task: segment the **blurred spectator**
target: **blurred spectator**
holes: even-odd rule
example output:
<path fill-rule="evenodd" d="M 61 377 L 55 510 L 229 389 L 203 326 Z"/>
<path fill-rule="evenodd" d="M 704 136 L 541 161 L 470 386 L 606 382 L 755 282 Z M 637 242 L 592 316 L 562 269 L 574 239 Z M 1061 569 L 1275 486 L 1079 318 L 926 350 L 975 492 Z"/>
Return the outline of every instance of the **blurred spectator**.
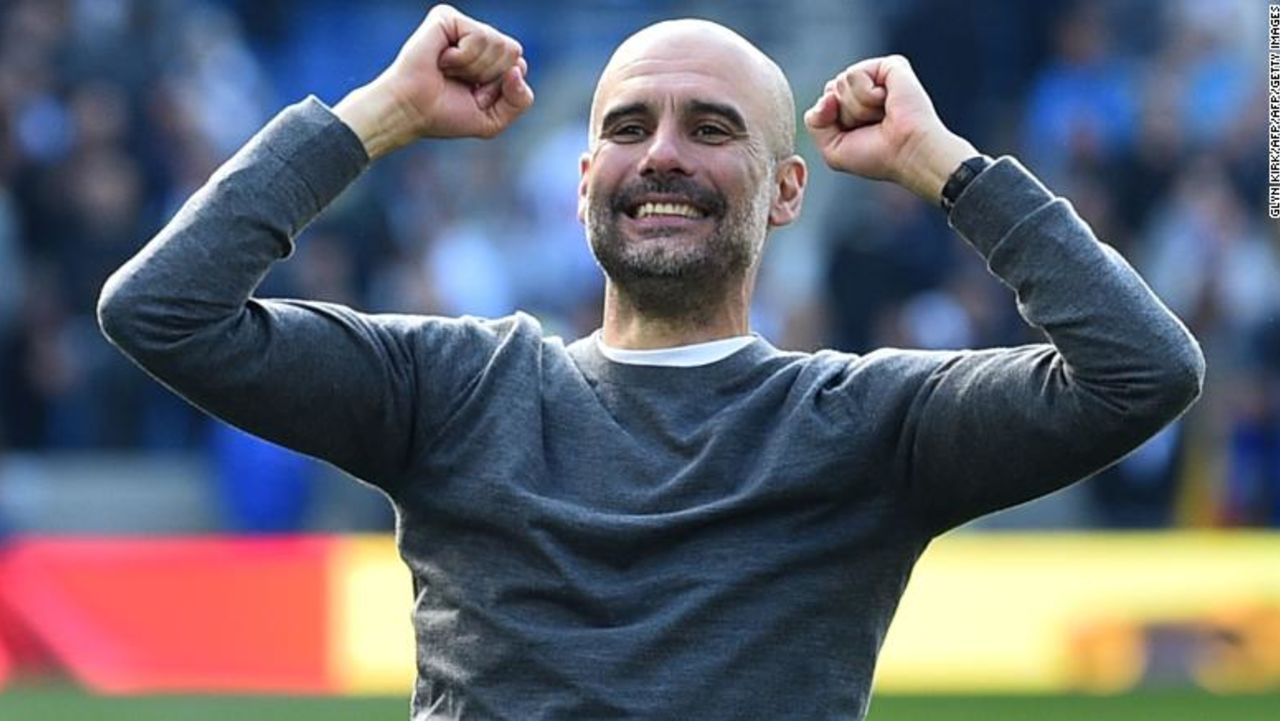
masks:
<path fill-rule="evenodd" d="M 1223 503 L 1223 522 L 1229 525 L 1252 526 L 1280 526 L 1280 408 L 1274 386 L 1264 393 L 1251 392 L 1239 399 L 1229 432 L 1226 473 Z"/>
<path fill-rule="evenodd" d="M 1113 51 L 1110 24 L 1102 2 L 1078 2 L 1066 12 L 1055 28 L 1056 54 L 1034 83 L 1026 112 L 1025 139 L 1025 160 L 1050 185 L 1060 183 L 1075 165 L 1101 166 L 1113 155 L 1126 149 L 1133 140 L 1137 110 L 1134 104 L 1133 78 L 1130 61 Z"/>
<path fill-rule="evenodd" d="M 1252 220 L 1219 161 L 1214 155 L 1202 154 L 1186 165 L 1175 178 L 1169 194 L 1151 216 L 1139 255 L 1139 265 L 1157 293 L 1213 345 L 1222 345 L 1235 365 L 1249 352 L 1245 345 L 1249 330 L 1280 308 L 1280 261 L 1274 243 L 1264 236 L 1260 224 Z"/>
<path fill-rule="evenodd" d="M 19 246 L 19 222 L 16 216 L 16 209 L 10 196 L 0 184 L 0 338 L 8 337 L 13 331 L 19 311 L 24 288 L 24 280 L 21 248 Z"/>
<path fill-rule="evenodd" d="M 585 122 L 586 108 L 579 119 L 551 129 L 529 154 L 519 172 L 518 193 L 521 226 L 510 231 L 507 255 L 515 272 L 512 276 L 519 305 L 554 315 L 568 335 L 585 335 L 598 327 L 598 320 L 583 327 L 572 320 L 585 308 L 589 317 L 599 316 L 599 297 L 603 290 L 603 277 L 589 250 L 583 228 L 577 217 L 580 156 L 587 150 L 588 132 Z"/>
<path fill-rule="evenodd" d="M 1164 429 L 1127 457 L 1087 481 L 1085 485 L 1093 509 L 1095 525 L 1104 528 L 1156 529 L 1169 526 L 1173 522 L 1180 464 L 1184 450 L 1185 422 L 1175 422 Z"/>
<path fill-rule="evenodd" d="M 295 532 L 303 530 L 317 476 L 317 462 L 216 421 L 210 424 L 210 446 L 218 495 L 224 514 L 226 528 L 231 531 L 254 534 Z"/>
<path fill-rule="evenodd" d="M 867 188 L 873 195 L 871 203 L 878 210 L 874 217 L 855 217 L 839 212 L 835 217 L 832 235 L 839 240 L 833 246 L 827 274 L 828 291 L 834 311 L 833 336 L 837 347 L 864 353 L 879 345 L 899 344 L 901 340 L 885 330 L 891 316 L 916 293 L 929 291 L 940 285 L 955 264 L 954 256 L 961 250 L 946 228 L 945 219 L 901 188 L 888 184 L 874 184 Z"/>
<path fill-rule="evenodd" d="M 1092 526 L 1150 527 L 1190 518 L 1221 524 L 1280 524 L 1280 234 L 1263 219 L 1265 97 L 1256 6 L 1246 0 L 1090 0 L 1023 4 L 908 0 L 891 5 L 855 4 L 884 51 L 909 55 L 947 122 L 991 154 L 1015 153 L 1074 206 L 1105 240 L 1130 258 L 1205 344 L 1211 369 L 1205 399 L 1188 418 L 1088 484 Z M 312 470 L 306 464 L 208 423 L 106 347 L 94 324 L 94 304 L 101 282 L 167 220 L 229 154 L 283 105 L 312 91 L 330 103 L 377 71 L 424 13 L 422 4 L 401 0 L 367 3 L 219 0 L 12 0 L 0 4 L 0 446 L 43 451 L 66 449 L 182 449 L 205 453 L 218 466 L 230 526 L 247 530 L 281 530 L 306 522 Z M 583 59 L 602 64 L 610 41 L 661 15 L 686 14 L 686 4 L 613 3 L 606 14 L 587 2 L 554 2 L 558 28 L 592 28 L 580 45 L 564 46 L 522 6 L 482 0 L 467 9 L 508 24 L 529 49 L 540 108 L 495 142 L 421 143 L 377 165 L 306 233 L 293 260 L 268 277 L 260 293 L 330 300 L 373 311 L 498 315 L 520 308 L 538 314 L 548 331 L 575 338 L 599 326 L 601 278 L 576 217 L 579 154 L 587 148 L 585 117 L 591 87 L 580 80 Z M 862 353 L 885 344 L 931 347 L 1011 345 L 1041 339 L 1018 318 L 1012 296 L 954 236 L 939 213 L 887 184 L 860 184 L 822 195 L 822 184 L 843 183 L 816 169 L 804 224 L 770 247 L 751 322 L 776 342 L 806 348 L 822 344 Z M 742 27 L 774 28 L 795 9 L 748 2 L 729 9 Z M 826 39 L 800 35 L 778 57 L 806 57 L 807 44 L 843 42 L 849 28 L 823 22 Z M 792 77 L 802 107 L 816 77 Z"/>

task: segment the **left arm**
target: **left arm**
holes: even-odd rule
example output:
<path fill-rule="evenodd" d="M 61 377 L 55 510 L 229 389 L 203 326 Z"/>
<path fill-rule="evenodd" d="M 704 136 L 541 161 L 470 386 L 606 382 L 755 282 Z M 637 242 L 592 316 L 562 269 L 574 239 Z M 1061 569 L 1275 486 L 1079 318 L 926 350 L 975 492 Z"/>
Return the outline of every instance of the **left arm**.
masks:
<path fill-rule="evenodd" d="M 1201 391 L 1205 360 L 1195 340 L 1116 251 L 1099 242 L 1067 201 L 1053 195 L 1016 161 L 1005 157 L 977 177 L 960 197 L 950 216 L 951 225 L 983 255 L 993 273 L 1016 292 L 1022 318 L 1048 335 L 1051 345 L 933 355 L 937 363 L 912 391 L 900 434 L 904 497 L 932 533 L 980 515 L 1049 493 L 1122 457 L 1184 411 Z M 964 160 L 977 154 L 972 145 L 945 129 L 905 58 L 877 58 L 854 65 L 831 82 L 805 121 L 831 167 L 864 176 L 895 181 L 936 205 L 947 177 Z"/>

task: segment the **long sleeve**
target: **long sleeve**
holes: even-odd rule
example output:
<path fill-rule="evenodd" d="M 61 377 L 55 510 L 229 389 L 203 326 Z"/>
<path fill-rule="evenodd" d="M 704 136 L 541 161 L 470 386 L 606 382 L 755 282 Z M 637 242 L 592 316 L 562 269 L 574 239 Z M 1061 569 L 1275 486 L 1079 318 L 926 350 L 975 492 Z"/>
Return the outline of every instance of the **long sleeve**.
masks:
<path fill-rule="evenodd" d="M 1117 252 L 1099 241 L 1066 200 L 1054 196 L 1014 159 L 1004 157 L 971 183 L 950 216 L 953 227 L 985 257 L 992 272 L 1016 292 L 1019 312 L 1027 322 L 1045 332 L 1052 344 L 947 354 L 921 354 L 927 361 L 915 367 L 928 369 L 907 406 L 902 441 L 908 497 L 934 533 L 983 514 L 1038 497 L 1080 479 L 1121 458 L 1183 412 L 1201 392 L 1205 361 L 1194 338 Z"/>
<path fill-rule="evenodd" d="M 219 170 L 182 208 L 161 232 L 106 282 L 99 304 L 100 325 L 112 342 L 158 380 L 206 411 L 268 440 L 330 461 L 364 479 L 385 486 L 411 462 L 433 422 L 447 412 L 450 397 L 464 382 L 484 331 L 474 322 L 361 314 L 343 306 L 315 302 L 262 300 L 249 297 L 273 264 L 292 253 L 294 237 L 362 172 L 368 161 L 357 137 L 317 100 L 311 98 L 284 110 Z M 418 384 L 421 372 L 433 378 L 429 389 Z"/>

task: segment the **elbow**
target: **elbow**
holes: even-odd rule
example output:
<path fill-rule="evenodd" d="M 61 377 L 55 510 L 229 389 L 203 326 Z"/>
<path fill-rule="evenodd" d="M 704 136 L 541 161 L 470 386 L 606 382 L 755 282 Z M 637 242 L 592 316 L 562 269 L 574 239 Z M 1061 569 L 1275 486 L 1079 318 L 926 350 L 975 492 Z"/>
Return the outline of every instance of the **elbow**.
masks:
<path fill-rule="evenodd" d="M 1162 403 L 1172 417 L 1177 417 L 1190 407 L 1202 394 L 1206 372 L 1206 363 L 1202 350 L 1194 338 L 1187 333 L 1184 341 L 1173 346 L 1166 356 L 1160 382 Z"/>
<path fill-rule="evenodd" d="M 1206 374 L 1206 362 L 1200 346 L 1185 330 L 1174 342 L 1152 342 L 1142 354 L 1127 357 L 1128 368 L 1115 376 L 1111 383 L 1082 384 L 1082 390 L 1088 390 L 1087 395 L 1100 404 L 1102 413 L 1093 419 L 1106 423 L 1105 418 L 1127 427 L 1146 427 L 1157 429 L 1179 417 L 1190 408 L 1202 393 Z"/>
<path fill-rule="evenodd" d="M 105 336 L 114 343 L 119 344 L 119 339 L 126 336 L 129 325 L 129 309 L 130 305 L 120 277 L 122 272 L 118 271 L 107 279 L 99 295 L 96 310 L 96 314 L 99 327 Z"/>
<path fill-rule="evenodd" d="M 122 268 L 109 277 L 99 294 L 96 310 L 97 321 L 101 332 L 115 345 L 129 354 L 138 346 L 143 324 L 140 309 L 143 302 L 135 288 L 136 282 L 131 282 L 126 269 Z"/>

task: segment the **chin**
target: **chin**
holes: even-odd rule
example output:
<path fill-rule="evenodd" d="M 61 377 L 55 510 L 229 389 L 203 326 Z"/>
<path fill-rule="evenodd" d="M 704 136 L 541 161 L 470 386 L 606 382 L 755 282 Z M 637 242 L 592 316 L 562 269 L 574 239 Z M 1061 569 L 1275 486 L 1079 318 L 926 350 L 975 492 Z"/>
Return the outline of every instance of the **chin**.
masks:
<path fill-rule="evenodd" d="M 638 277 L 658 279 L 690 279 L 705 280 L 709 270 L 715 265 L 699 253 L 679 252 L 671 252 L 676 249 L 651 247 L 642 249 L 637 253 L 626 253 L 621 260 L 621 274 L 631 277 Z"/>

